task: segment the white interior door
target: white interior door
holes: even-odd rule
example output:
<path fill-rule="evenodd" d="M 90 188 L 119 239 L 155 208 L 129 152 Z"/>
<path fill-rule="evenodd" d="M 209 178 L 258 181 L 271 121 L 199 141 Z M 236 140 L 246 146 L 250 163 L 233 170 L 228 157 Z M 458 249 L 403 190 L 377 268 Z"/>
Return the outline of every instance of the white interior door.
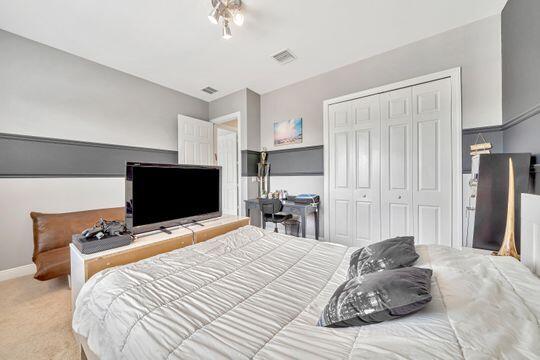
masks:
<path fill-rule="evenodd" d="M 178 115 L 178 164 L 208 165 L 214 165 L 214 135 L 213 124 L 207 121 L 202 120 L 182 115 Z"/>
<path fill-rule="evenodd" d="M 222 208 L 224 214 L 237 215 L 238 213 L 238 201 L 237 150 L 237 136 L 236 132 L 223 129 L 218 127 L 217 130 L 217 159 L 218 165 L 222 167 Z"/>
<path fill-rule="evenodd" d="M 413 168 L 413 200 L 415 239 L 418 244 L 436 244 L 452 246 L 452 212 L 452 178 L 451 109 L 451 80 L 447 78 L 419 85 L 412 87 L 413 111 Z"/>
<path fill-rule="evenodd" d="M 412 91 L 410 87 L 381 94 L 381 195 L 381 213 L 382 235 L 383 239 L 399 236 L 413 235 L 412 180 L 412 107 L 411 103 Z"/>

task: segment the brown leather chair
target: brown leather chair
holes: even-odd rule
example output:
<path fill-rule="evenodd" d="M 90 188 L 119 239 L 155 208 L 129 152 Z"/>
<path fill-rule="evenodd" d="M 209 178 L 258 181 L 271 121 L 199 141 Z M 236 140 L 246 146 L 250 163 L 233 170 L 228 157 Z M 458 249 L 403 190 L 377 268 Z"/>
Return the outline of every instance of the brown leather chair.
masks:
<path fill-rule="evenodd" d="M 30 215 L 33 221 L 34 250 L 32 259 L 36 266 L 37 270 L 34 278 L 41 280 L 47 280 L 61 276 L 70 274 L 70 260 L 69 245 L 71 242 L 73 234 L 81 233 L 83 230 L 92 226 L 101 218 L 108 220 L 118 220 L 123 221 L 125 212 L 123 207 L 54 214 L 32 212 Z"/>

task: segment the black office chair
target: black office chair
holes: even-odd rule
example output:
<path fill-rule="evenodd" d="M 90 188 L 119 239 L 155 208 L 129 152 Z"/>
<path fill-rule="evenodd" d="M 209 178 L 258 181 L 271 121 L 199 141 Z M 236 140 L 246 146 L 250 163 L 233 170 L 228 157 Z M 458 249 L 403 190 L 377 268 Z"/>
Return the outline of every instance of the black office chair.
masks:
<path fill-rule="evenodd" d="M 274 232 L 278 232 L 277 224 L 281 223 L 292 218 L 292 214 L 284 214 L 280 213 L 283 207 L 282 202 L 278 199 L 271 199 L 259 198 L 259 204 L 261 212 L 262 212 L 263 222 L 269 221 L 274 223 L 275 227 Z"/>

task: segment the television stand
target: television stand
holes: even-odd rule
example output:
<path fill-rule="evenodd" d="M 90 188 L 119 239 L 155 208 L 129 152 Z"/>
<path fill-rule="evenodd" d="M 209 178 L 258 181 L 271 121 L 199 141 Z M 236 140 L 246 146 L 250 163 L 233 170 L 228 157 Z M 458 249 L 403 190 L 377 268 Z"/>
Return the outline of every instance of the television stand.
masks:
<path fill-rule="evenodd" d="M 240 216 L 224 215 L 222 217 L 206 220 L 204 226 L 192 229 L 180 227 L 180 228 L 163 229 L 159 232 L 155 231 L 136 235 L 134 241 L 129 245 L 111 249 L 91 254 L 83 254 L 76 248 L 74 244 L 70 244 L 71 262 L 72 301 L 73 307 L 77 296 L 84 283 L 94 274 L 104 269 L 134 262 L 160 254 L 209 240 L 249 224 L 249 218 Z"/>

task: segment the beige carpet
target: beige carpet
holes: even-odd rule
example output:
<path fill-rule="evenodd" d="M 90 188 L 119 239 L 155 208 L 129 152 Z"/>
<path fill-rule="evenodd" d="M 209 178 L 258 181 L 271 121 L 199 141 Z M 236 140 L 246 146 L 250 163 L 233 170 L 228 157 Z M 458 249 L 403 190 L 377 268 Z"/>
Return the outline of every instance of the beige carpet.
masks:
<path fill-rule="evenodd" d="M 71 310 L 70 291 L 67 284 L 67 278 L 57 279 L 43 282 L 35 280 L 32 276 L 27 276 L 16 279 L 0 282 L 0 359 L 4 360 L 19 359 L 60 359 L 64 360 L 80 359 L 80 352 L 71 330 Z"/>

